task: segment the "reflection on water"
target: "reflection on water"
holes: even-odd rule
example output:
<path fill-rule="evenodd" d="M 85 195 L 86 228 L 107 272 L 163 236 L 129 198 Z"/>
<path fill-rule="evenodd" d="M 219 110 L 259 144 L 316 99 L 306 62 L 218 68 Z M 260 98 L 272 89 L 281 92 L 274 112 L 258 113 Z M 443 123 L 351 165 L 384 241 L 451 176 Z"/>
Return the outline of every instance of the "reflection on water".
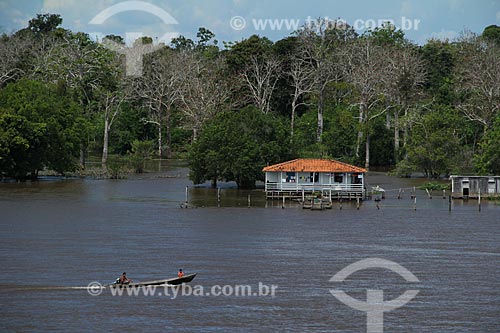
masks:
<path fill-rule="evenodd" d="M 485 202 L 479 214 L 476 201 L 453 201 L 452 213 L 448 212 L 448 202 L 437 195 L 431 200 L 419 190 L 415 212 L 407 191 L 398 201 L 398 189 L 418 185 L 420 180 L 396 179 L 373 173 L 368 178 L 369 183 L 391 190 L 377 209 L 374 201 L 364 201 L 358 211 L 354 203 L 334 203 L 333 210 L 319 211 L 304 210 L 297 204 L 266 201 L 261 190 L 241 191 L 226 185 L 220 190 L 220 209 L 216 191 L 208 186 L 195 187 L 186 178 L 188 170 L 184 167 L 172 167 L 167 164 L 158 172 L 132 176 L 124 180 L 102 180 L 80 179 L 0 184 L 0 301 L 3 306 L 0 327 L 3 331 L 168 331 L 195 332 L 217 331 L 236 332 L 261 331 L 366 332 L 366 315 L 342 304 L 330 295 L 329 289 L 340 288 L 360 300 L 366 299 L 366 289 L 383 289 L 387 299 L 395 298 L 408 289 L 421 290 L 416 298 L 403 307 L 384 315 L 386 332 L 499 332 L 500 264 L 499 205 Z M 185 296 L 174 300 L 160 296 L 114 297 L 110 295 L 91 296 L 84 290 L 62 289 L 66 287 L 84 286 L 93 281 L 110 283 L 125 270 L 136 281 L 169 278 L 180 268 L 187 272 L 199 272 L 194 283 L 209 288 L 214 285 L 239 284 L 257 286 L 259 282 L 278 285 L 277 297 L 207 297 Z M 402 264 L 419 278 L 420 283 L 410 285 L 394 273 L 376 269 L 355 273 L 341 285 L 329 283 L 330 277 L 350 263 L 369 257 L 385 258 Z M 185 199 L 187 185 L 191 209 L 179 208 Z M 248 194 L 252 204 L 248 209 Z"/>

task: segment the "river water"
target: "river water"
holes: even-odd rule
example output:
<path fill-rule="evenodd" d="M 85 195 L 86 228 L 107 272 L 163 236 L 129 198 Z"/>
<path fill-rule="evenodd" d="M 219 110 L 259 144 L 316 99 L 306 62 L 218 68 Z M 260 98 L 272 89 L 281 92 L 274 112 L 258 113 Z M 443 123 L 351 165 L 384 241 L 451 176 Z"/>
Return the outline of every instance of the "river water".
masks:
<path fill-rule="evenodd" d="M 354 203 L 334 204 L 332 210 L 309 211 L 287 202 L 283 210 L 278 202 L 266 202 L 261 189 L 244 193 L 223 185 L 219 208 L 216 191 L 206 188 L 192 188 L 185 168 L 173 167 L 161 172 L 134 176 L 124 180 L 54 179 L 36 182 L 0 184 L 0 277 L 1 331 L 49 331 L 72 332 L 88 331 L 241 332 L 367 332 L 366 313 L 349 307 L 330 295 L 330 289 L 342 290 L 354 298 L 365 301 L 368 289 L 383 290 L 385 301 L 395 299 L 407 290 L 419 290 L 417 296 L 404 306 L 384 314 L 384 332 L 500 332 L 500 205 L 484 202 L 480 213 L 476 201 L 454 201 L 452 211 L 448 212 L 448 201 L 437 195 L 430 200 L 422 190 L 417 192 L 417 210 L 413 208 L 408 189 L 399 201 L 395 189 L 412 187 L 420 181 L 387 177 L 381 174 L 368 174 L 368 183 L 388 189 L 387 199 L 381 201 L 378 210 L 374 201 L 364 201 L 358 211 Z M 135 281 L 169 278 L 175 276 L 179 268 L 199 274 L 190 285 L 210 295 L 174 295 L 164 290 L 153 295 L 113 296 L 107 288 L 98 296 L 92 296 L 83 288 L 92 282 L 110 283 L 124 271 Z M 418 278 L 420 282 L 408 282 L 396 273 L 380 268 L 371 268 L 354 273 L 343 282 L 329 282 L 332 276 L 350 264 L 366 258 L 381 258 L 401 264 Z M 236 285 L 249 285 L 254 293 L 249 296 L 230 294 Z M 189 209 L 180 208 L 189 184 Z M 265 288 L 276 287 L 274 296 Z M 247 207 L 248 193 L 251 197 L 251 208 Z M 210 293 L 217 285 L 219 293 Z"/>

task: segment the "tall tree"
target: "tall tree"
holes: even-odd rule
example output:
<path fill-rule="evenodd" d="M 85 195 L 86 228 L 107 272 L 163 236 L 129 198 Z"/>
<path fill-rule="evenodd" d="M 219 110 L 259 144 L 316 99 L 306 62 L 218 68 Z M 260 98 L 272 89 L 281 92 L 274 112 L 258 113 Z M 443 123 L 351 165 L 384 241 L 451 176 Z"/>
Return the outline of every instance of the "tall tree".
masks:
<path fill-rule="evenodd" d="M 297 36 L 299 41 L 301 57 L 308 60 L 313 64 L 315 71 L 316 83 L 314 91 L 317 96 L 317 122 L 316 141 L 320 143 L 324 125 L 323 117 L 327 88 L 330 83 L 340 81 L 342 77 L 341 65 L 343 57 L 337 48 L 341 48 L 344 43 L 352 39 L 355 35 L 354 30 L 350 27 L 339 21 L 331 21 L 321 18 L 304 25 L 297 33 Z"/>
<path fill-rule="evenodd" d="M 490 25 L 484 29 L 482 34 L 481 36 L 486 40 L 492 43 L 494 43 L 498 46 L 500 46 L 500 26 L 494 25 Z"/>
<path fill-rule="evenodd" d="M 244 80 L 251 93 L 251 98 L 256 106 L 262 113 L 266 114 L 270 112 L 270 103 L 278 80 L 281 75 L 281 65 L 278 59 L 273 56 L 268 55 L 260 58 L 253 56 L 250 58 L 250 62 L 243 73 Z"/>
<path fill-rule="evenodd" d="M 180 69 L 183 76 L 181 79 L 182 85 L 180 97 L 179 109 L 186 118 L 186 124 L 193 132 L 193 140 L 195 141 L 204 123 L 215 116 L 219 112 L 233 108 L 234 102 L 230 100 L 235 85 L 227 78 L 224 58 L 220 56 L 210 62 L 200 56 L 195 52 L 181 52 Z"/>
<path fill-rule="evenodd" d="M 22 37 L 18 35 L 9 36 L 5 35 L 0 36 L 0 88 L 4 86 L 8 83 L 28 74 L 26 71 L 26 64 L 23 64 L 23 61 L 28 60 L 33 53 L 33 46 L 34 42 L 32 36 L 26 34 Z"/>
<path fill-rule="evenodd" d="M 59 83 L 68 89 L 69 94 L 78 102 L 85 117 L 90 120 L 98 109 L 94 107 L 98 104 L 98 97 L 95 96 L 96 91 L 103 88 L 108 89 L 116 83 L 115 81 L 117 68 L 116 63 L 117 54 L 92 41 L 88 35 L 84 33 L 73 33 L 70 31 L 62 31 L 58 41 L 51 51 L 47 53 L 44 57 L 39 59 L 39 69 L 36 73 L 37 77 L 45 81 Z M 81 143 L 80 160 L 80 167 L 85 168 L 86 151 L 89 138 L 84 138 Z"/>
<path fill-rule="evenodd" d="M 465 115 L 469 120 L 480 123 L 484 128 L 485 133 L 491 127 L 500 109 L 500 47 L 493 43 L 487 42 L 473 34 L 464 35 L 460 43 L 459 60 L 457 64 L 455 76 L 457 82 L 456 87 L 457 91 L 462 97 L 459 101 L 457 106 Z"/>
<path fill-rule="evenodd" d="M 316 73 L 313 66 L 309 60 L 303 59 L 298 57 L 294 57 L 291 63 L 290 68 L 288 73 L 292 79 L 293 91 L 291 103 L 291 139 L 293 138 L 294 132 L 295 117 L 297 110 L 301 106 L 306 105 L 305 99 L 305 95 L 312 92 L 316 83 Z"/>
<path fill-rule="evenodd" d="M 289 149 L 287 132 L 286 128 L 280 120 L 275 118 L 275 114 L 264 114 L 252 106 L 237 111 L 221 112 L 205 124 L 198 140 L 194 143 L 189 157 L 190 165 L 190 177 L 194 183 L 202 183 L 208 180 L 212 180 L 212 187 L 216 186 L 218 180 L 235 181 L 239 188 L 254 188 L 256 180 L 263 180 L 262 166 L 278 162 L 291 157 Z"/>
<path fill-rule="evenodd" d="M 104 90 L 98 94 L 100 95 L 100 112 L 102 113 L 104 120 L 103 145 L 102 156 L 101 161 L 104 168 L 106 168 L 107 163 L 108 159 L 109 147 L 109 135 L 113 125 L 115 121 L 118 117 L 122 109 L 122 104 L 127 97 L 127 89 L 117 89 L 115 90 Z"/>
<path fill-rule="evenodd" d="M 157 137 L 158 143 L 158 157 L 163 157 L 164 143 L 162 136 L 162 132 L 165 127 L 166 131 L 166 157 L 171 158 L 172 151 L 171 144 L 171 120 L 172 110 L 176 102 L 180 101 L 182 86 L 182 80 L 184 75 L 181 71 L 182 66 L 180 53 L 165 47 L 154 53 L 147 59 L 143 76 L 136 80 L 136 93 L 148 110 L 148 117 L 144 122 L 156 125 L 158 133 Z"/>
<path fill-rule="evenodd" d="M 387 53 L 388 67 L 388 79 L 387 79 L 384 92 L 387 97 L 387 104 L 392 104 L 392 121 L 394 144 L 394 161 L 397 163 L 400 157 L 400 133 L 403 132 L 403 147 L 406 145 L 409 122 L 407 122 L 409 111 L 417 106 L 414 104 L 419 100 L 419 96 L 422 92 L 422 88 L 426 78 L 426 74 L 424 61 L 416 46 L 406 39 L 402 30 L 398 29 L 390 23 L 386 23 L 372 32 L 370 34 L 376 44 L 384 48 Z M 391 125 L 390 119 L 391 113 L 387 112 L 387 119 L 389 120 L 388 129 Z M 400 116 L 405 120 L 401 123 Z"/>
<path fill-rule="evenodd" d="M 350 48 L 346 54 L 349 64 L 345 69 L 345 79 L 356 89 L 354 106 L 359 107 L 359 117 L 358 115 L 359 126 L 355 152 L 357 158 L 359 155 L 360 147 L 363 137 L 365 138 L 365 168 L 368 169 L 370 165 L 370 124 L 371 120 L 384 114 L 390 107 L 390 105 L 384 105 L 386 88 L 393 79 L 389 66 L 388 59 L 389 55 L 384 47 L 377 45 L 372 37 L 365 35 L 350 44 Z"/>
<path fill-rule="evenodd" d="M 33 179 L 37 177 L 39 172 L 47 168 L 61 173 L 74 170 L 78 154 L 78 148 L 81 137 L 85 135 L 87 124 L 79 111 L 79 106 L 66 96 L 62 95 L 55 85 L 23 79 L 15 83 L 11 83 L 5 88 L 0 90 L 0 175 L 23 179 L 29 176 Z"/>

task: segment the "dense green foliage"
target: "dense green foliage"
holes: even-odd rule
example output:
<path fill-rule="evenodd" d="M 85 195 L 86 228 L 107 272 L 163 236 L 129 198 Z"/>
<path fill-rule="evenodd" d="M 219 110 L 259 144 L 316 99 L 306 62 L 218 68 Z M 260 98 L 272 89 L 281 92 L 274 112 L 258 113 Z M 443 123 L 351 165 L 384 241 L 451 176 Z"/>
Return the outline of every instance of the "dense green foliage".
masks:
<path fill-rule="evenodd" d="M 407 159 L 411 165 L 417 166 L 418 170 L 423 171 L 426 176 L 436 178 L 443 174 L 450 174 L 453 170 L 460 162 L 463 157 L 461 154 L 461 135 L 463 122 L 455 110 L 445 106 L 438 105 L 434 111 L 424 115 L 419 123 L 414 126 L 412 136 L 407 149 Z"/>
<path fill-rule="evenodd" d="M 485 136 L 481 144 L 481 153 L 476 156 L 476 166 L 479 171 L 484 174 L 493 173 L 491 174 L 500 175 L 500 114 L 499 114 L 494 124 L 494 126 Z"/>
<path fill-rule="evenodd" d="M 80 139 L 85 133 L 85 122 L 77 105 L 70 99 L 62 95 L 53 86 L 33 81 L 23 80 L 10 84 L 0 91 L 0 171 L 3 175 L 23 179 L 29 175 L 34 179 L 40 170 L 49 168 L 58 172 L 62 172 L 75 169 L 78 155 Z"/>
<path fill-rule="evenodd" d="M 262 167 L 271 164 L 290 158 L 291 147 L 285 126 L 281 123 L 280 119 L 263 115 L 251 106 L 236 112 L 227 112 L 219 114 L 205 126 L 200 137 L 192 146 L 190 153 L 190 178 L 196 183 L 202 183 L 207 180 L 211 180 L 214 187 L 218 179 L 223 179 L 227 181 L 235 181 L 240 188 L 251 188 L 255 186 L 255 180 L 263 180 Z"/>
<path fill-rule="evenodd" d="M 304 26 L 292 35 L 275 42 L 255 35 L 237 42 L 224 42 L 221 48 L 215 34 L 205 28 L 200 28 L 194 41 L 182 35 L 144 57 L 142 76 L 127 76 L 124 56 L 115 50 L 126 47 L 121 36 L 111 35 L 99 44 L 86 34 L 62 29 L 60 15 L 44 14 L 31 19 L 27 28 L 0 39 L 0 175 L 20 179 L 37 176 L 38 172 L 47 169 L 62 173 L 74 170 L 78 161 L 83 170 L 87 155 L 102 156 L 103 171 L 114 168 L 107 163 L 108 155 L 127 155 L 136 171 L 141 172 L 152 152 L 155 157 L 189 156 L 191 178 L 195 183 L 224 180 L 234 181 L 241 187 L 252 187 L 262 176 L 261 167 L 293 157 L 315 157 L 332 158 L 367 167 L 394 168 L 400 176 L 420 172 L 433 179 L 454 172 L 500 173 L 500 73 L 500 26 L 487 26 L 480 37 L 468 32 L 455 41 L 428 40 L 422 47 L 407 40 L 403 32 L 388 24 L 359 35 L 350 26 L 339 26 L 320 20 L 313 26 Z M 152 37 L 143 37 L 133 45 L 154 43 Z"/>

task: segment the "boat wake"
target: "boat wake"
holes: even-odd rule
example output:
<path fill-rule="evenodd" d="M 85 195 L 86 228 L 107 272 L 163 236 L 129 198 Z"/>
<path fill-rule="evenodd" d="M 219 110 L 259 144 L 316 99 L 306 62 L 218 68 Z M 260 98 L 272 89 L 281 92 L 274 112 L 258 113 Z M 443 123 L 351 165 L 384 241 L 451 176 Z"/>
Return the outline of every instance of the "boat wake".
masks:
<path fill-rule="evenodd" d="M 22 285 L 0 285 L 0 292 L 6 293 L 11 292 L 34 291 L 53 291 L 76 290 L 85 290 L 96 289 L 96 287 L 92 288 L 88 286 L 44 286 Z M 103 289 L 106 286 L 99 287 Z"/>

